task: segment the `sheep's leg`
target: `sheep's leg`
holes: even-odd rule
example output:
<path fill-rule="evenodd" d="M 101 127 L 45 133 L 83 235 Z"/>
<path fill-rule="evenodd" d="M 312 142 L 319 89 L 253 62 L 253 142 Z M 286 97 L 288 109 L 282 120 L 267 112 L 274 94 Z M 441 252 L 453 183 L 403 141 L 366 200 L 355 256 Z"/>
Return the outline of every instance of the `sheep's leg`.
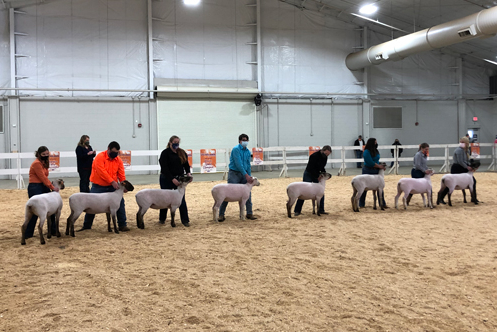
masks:
<path fill-rule="evenodd" d="M 427 198 L 428 202 L 430 208 L 433 209 L 433 203 L 432 190 L 429 190 L 427 194 Z"/>
<path fill-rule="evenodd" d="M 398 185 L 397 189 L 398 189 L 397 195 L 395 197 L 395 208 L 398 209 L 398 201 L 400 196 L 402 192 L 402 191 Z M 404 206 L 406 205 L 405 201 L 406 199 L 404 194 L 403 203 L 404 201 Z"/>
<path fill-rule="evenodd" d="M 32 211 L 27 211 L 25 217 L 25 221 L 21 227 L 22 237 L 21 241 L 21 245 L 25 245 L 26 244 L 25 237 L 25 232 L 28 224 L 33 215 L 34 214 L 30 212 Z"/>
<path fill-rule="evenodd" d="M 315 199 L 312 199 L 312 214 L 316 214 L 315 209 Z"/>
<path fill-rule="evenodd" d="M 383 188 L 379 188 L 377 193 L 378 195 L 378 203 L 380 206 L 382 211 L 383 210 L 386 205 L 385 201 L 384 200 Z"/>
<path fill-rule="evenodd" d="M 219 203 L 215 201 L 212 209 L 213 215 L 213 221 L 217 222 L 219 217 L 219 210 L 220 204 L 216 204 Z"/>
<path fill-rule="evenodd" d="M 50 217 L 51 216 L 47 213 L 46 217 L 47 223 L 47 227 L 48 231 L 47 238 L 50 239 L 52 235 L 51 234 L 52 232 L 51 231 L 52 225 Z"/>
<path fill-rule="evenodd" d="M 174 222 L 175 217 L 175 213 L 176 209 L 175 207 L 171 206 L 170 212 L 172 213 L 170 213 L 171 219 L 171 225 L 172 227 L 176 227 L 175 220 Z"/>
<path fill-rule="evenodd" d="M 40 242 L 43 246 L 45 244 L 45 240 L 43 234 L 43 227 L 46 217 L 47 219 L 46 215 L 44 215 L 42 216 L 44 217 L 40 216 L 40 220 L 38 225 L 38 229 L 40 238 Z M 48 233 L 47 237 L 51 236 L 50 227 L 50 222 L 48 222 Z"/>
<path fill-rule="evenodd" d="M 59 224 L 61 212 L 61 209 L 59 209 L 56 213 L 56 235 L 57 237 L 61 237 L 61 234 L 59 230 Z"/>
<path fill-rule="evenodd" d="M 292 218 L 291 213 L 291 209 L 296 200 L 297 199 L 293 199 L 289 197 L 289 199 L 287 203 L 287 213 L 289 218 Z"/>
<path fill-rule="evenodd" d="M 377 205 L 376 207 L 377 199 L 377 190 L 373 190 L 373 196 L 374 202 L 373 209 L 376 210 L 377 210 Z"/>
<path fill-rule="evenodd" d="M 73 217 L 74 213 L 74 212 L 71 208 L 71 212 L 70 215 L 67 219 L 66 226 L 66 230 L 65 235 L 69 235 L 70 233 L 71 223 L 72 225 L 71 221 Z"/>
<path fill-rule="evenodd" d="M 355 207 L 355 212 L 359 212 L 359 202 L 360 198 L 362 195 L 364 191 L 365 190 L 355 190 L 356 194 L 355 195 L 354 201 Z"/>
<path fill-rule="evenodd" d="M 112 219 L 114 228 L 114 232 L 117 234 L 119 234 L 119 231 L 117 225 L 116 218 L 117 220 L 116 213 L 118 211 L 113 211 L 112 215 Z M 109 214 L 107 214 L 108 224 L 109 231 L 111 232 L 110 227 L 110 221 Z"/>
<path fill-rule="evenodd" d="M 67 220 L 67 224 L 66 228 L 69 227 L 70 227 L 69 232 L 70 230 L 70 235 L 75 238 L 74 225 L 76 221 L 79 217 L 81 215 L 82 211 L 80 213 L 79 211 L 75 213 L 74 211 L 71 211 L 71 215 L 70 216 Z M 66 230 L 66 235 L 68 235 L 67 231 Z"/>
<path fill-rule="evenodd" d="M 426 202 L 424 193 L 421 193 L 421 195 L 423 202 L 423 206 L 426 207 L 427 207 L 427 203 Z"/>
<path fill-rule="evenodd" d="M 451 200 L 451 196 L 452 192 L 449 191 L 448 196 L 448 205 L 451 206 L 452 206 Z"/>
<path fill-rule="evenodd" d="M 408 194 L 406 193 L 404 193 L 403 200 L 404 209 L 407 210 L 407 200 Z M 396 209 L 397 207 L 397 200 L 396 202 Z"/>
<path fill-rule="evenodd" d="M 244 220 L 246 219 L 245 216 L 245 209 L 246 201 L 248 200 L 242 200 L 239 202 L 240 208 L 240 220 Z"/>
<path fill-rule="evenodd" d="M 142 229 L 144 229 L 144 221 L 143 217 L 147 210 L 148 209 L 145 209 L 140 206 L 139 205 L 139 209 L 136 215 L 137 228 Z"/>
<path fill-rule="evenodd" d="M 320 205 L 320 201 L 322 197 L 322 196 L 320 197 L 316 197 L 317 213 L 318 216 L 321 216 L 320 211 L 321 209 Z"/>
<path fill-rule="evenodd" d="M 466 193 L 464 189 L 462 191 L 463 195 L 463 199 L 464 203 L 467 203 L 466 197 Z"/>
<path fill-rule="evenodd" d="M 359 212 L 357 211 L 356 210 L 356 199 L 355 194 L 356 196 L 357 191 L 354 186 L 352 186 L 353 188 L 353 194 L 351 198 L 351 200 L 352 208 L 354 212 Z"/>
<path fill-rule="evenodd" d="M 107 222 L 108 226 L 108 232 L 112 232 L 111 226 L 110 224 L 111 216 L 110 218 L 110 213 L 106 213 Z"/>

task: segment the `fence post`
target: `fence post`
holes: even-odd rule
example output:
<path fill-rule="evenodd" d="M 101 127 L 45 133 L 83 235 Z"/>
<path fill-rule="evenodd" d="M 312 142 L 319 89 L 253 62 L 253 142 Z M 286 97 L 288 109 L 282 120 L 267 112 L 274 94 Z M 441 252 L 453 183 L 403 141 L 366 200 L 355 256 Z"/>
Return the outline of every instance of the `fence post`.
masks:
<path fill-rule="evenodd" d="M 285 176 L 283 177 L 288 177 L 287 173 L 288 165 L 287 167 L 286 154 L 286 149 L 284 146 L 282 151 L 283 155 L 283 167 L 281 173 L 280 171 L 280 176 L 281 178 L 283 174 Z"/>
<path fill-rule="evenodd" d="M 21 164 L 20 153 L 17 153 L 16 165 L 17 169 L 17 174 L 16 179 L 17 185 L 17 189 L 25 189 L 25 184 L 23 178 L 21 174 Z"/>
<path fill-rule="evenodd" d="M 346 173 L 345 156 L 345 147 L 343 146 L 341 146 L 341 157 L 342 161 L 341 166 L 338 173 L 339 177 L 341 175 L 345 175 Z"/>
<path fill-rule="evenodd" d="M 223 174 L 223 180 L 227 180 L 229 160 L 229 155 L 228 150 L 230 149 L 225 149 L 225 168 Z"/>

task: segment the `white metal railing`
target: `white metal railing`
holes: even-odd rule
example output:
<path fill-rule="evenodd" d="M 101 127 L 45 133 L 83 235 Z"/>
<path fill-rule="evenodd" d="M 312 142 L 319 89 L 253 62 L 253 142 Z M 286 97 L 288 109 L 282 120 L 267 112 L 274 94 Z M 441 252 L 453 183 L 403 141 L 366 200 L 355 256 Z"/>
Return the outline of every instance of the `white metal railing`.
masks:
<path fill-rule="evenodd" d="M 275 165 L 282 166 L 280 177 L 283 176 L 287 177 L 288 165 L 307 164 L 308 160 L 309 146 L 302 146 L 300 147 L 270 147 L 262 148 L 265 156 L 262 164 L 258 164 L 252 163 L 253 166 L 270 166 Z M 0 176 L 11 176 L 16 178 L 17 182 L 17 189 L 25 188 L 23 176 L 29 174 L 29 168 L 22 168 L 22 159 L 35 159 L 32 152 L 25 153 L 0 153 L 0 159 L 6 159 L 15 160 L 15 167 L 7 169 L 0 169 Z M 332 146 L 333 156 L 340 152 L 339 158 L 334 158 L 328 159 L 328 164 L 332 165 L 336 164 L 340 165 L 338 175 L 345 175 L 347 168 L 346 163 L 353 163 L 362 162 L 364 159 L 352 158 L 346 158 L 347 151 L 353 151 L 357 149 L 357 146 Z M 394 149 L 394 157 L 384 158 L 380 160 L 384 162 L 394 162 L 393 166 L 388 173 L 393 173 L 398 174 L 399 162 L 404 161 L 412 162 L 415 152 L 411 153 L 409 157 L 398 157 L 398 149 L 414 149 L 417 153 L 418 145 L 404 145 L 398 146 L 386 145 L 378 146 L 378 150 L 389 150 Z M 450 148 L 456 148 L 459 144 L 431 144 L 430 151 L 433 155 L 436 150 L 441 150 L 444 152 L 439 156 L 435 156 L 429 157 L 428 161 L 442 161 L 443 163 L 439 172 L 450 172 L 451 155 L 449 153 Z M 491 147 L 491 155 L 479 155 L 479 160 L 490 160 L 490 164 L 487 169 L 495 171 L 497 164 L 497 145 L 492 143 L 481 143 L 480 148 Z M 225 179 L 228 171 L 230 149 L 216 149 L 217 156 L 224 156 L 224 162 L 216 162 L 216 173 L 223 173 Z M 132 165 L 126 168 L 126 172 L 160 171 L 160 164 L 152 164 Z M 160 150 L 131 150 L 131 157 L 159 157 L 162 151 Z M 51 172 L 59 174 L 77 173 L 77 167 L 66 167 L 62 166 Z M 64 159 L 70 158 L 74 160 L 76 157 L 74 151 L 60 151 L 61 165 Z M 196 173 L 200 173 L 201 163 L 194 163 L 192 166 L 192 172 Z M 192 150 L 193 155 L 200 155 L 200 150 Z M 287 156 L 290 154 L 296 154 L 296 156 Z M 275 153 L 279 154 L 276 156 L 270 156 Z"/>

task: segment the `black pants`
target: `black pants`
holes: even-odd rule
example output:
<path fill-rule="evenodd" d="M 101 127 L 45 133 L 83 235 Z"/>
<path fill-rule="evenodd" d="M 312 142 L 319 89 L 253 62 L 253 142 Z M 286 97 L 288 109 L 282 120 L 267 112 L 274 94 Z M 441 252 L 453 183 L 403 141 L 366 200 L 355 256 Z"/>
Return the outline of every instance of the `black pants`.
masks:
<path fill-rule="evenodd" d="M 451 174 L 457 174 L 468 173 L 468 169 L 458 164 L 453 164 L 451 167 Z M 446 187 L 441 194 L 439 200 L 442 201 L 448 193 L 449 191 L 450 190 Z M 474 197 L 476 200 L 476 180 L 473 175 L 473 180 L 474 184 L 473 185 Z M 473 201 L 473 197 L 472 195 L 472 199 Z"/>
<path fill-rule="evenodd" d="M 28 188 L 28 197 L 30 198 L 34 196 L 50 192 L 50 189 L 42 183 L 29 183 Z M 26 238 L 33 238 L 35 227 L 39 216 L 33 215 L 28 224 L 26 228 L 25 235 Z M 51 234 L 56 236 L 56 227 L 55 214 L 53 214 L 47 222 L 51 222 Z"/>
<path fill-rule="evenodd" d="M 189 220 L 188 211 L 185 199 L 186 193 L 183 197 L 182 202 L 179 208 L 180 215 L 181 221 L 184 225 L 185 224 L 189 223 Z M 177 185 L 176 187 L 172 182 L 173 181 L 168 181 L 161 173 L 159 181 L 161 189 L 177 189 Z M 168 209 L 160 209 L 159 220 L 161 221 L 165 221 L 167 217 L 167 215 Z"/>
<path fill-rule="evenodd" d="M 91 169 L 85 170 L 84 169 L 78 171 L 80 179 L 80 185 L 79 183 L 80 191 L 80 192 L 84 192 L 89 193 L 90 191 L 90 181 Z"/>

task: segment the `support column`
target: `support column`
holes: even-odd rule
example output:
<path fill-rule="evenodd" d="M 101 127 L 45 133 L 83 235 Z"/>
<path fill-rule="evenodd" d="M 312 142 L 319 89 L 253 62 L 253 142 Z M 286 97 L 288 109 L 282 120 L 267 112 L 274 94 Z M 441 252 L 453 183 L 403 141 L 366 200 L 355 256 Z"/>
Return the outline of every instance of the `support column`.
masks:
<path fill-rule="evenodd" d="M 370 136 L 370 126 L 371 128 L 370 115 L 371 102 L 368 98 L 367 100 L 363 100 L 362 107 L 362 117 L 363 121 L 362 126 L 362 133 L 364 141 L 365 141 L 366 143 Z"/>
<path fill-rule="evenodd" d="M 20 117 L 19 98 L 12 96 L 8 98 L 8 111 L 9 116 L 8 129 L 6 125 L 5 130 L 9 132 L 10 142 L 10 151 L 8 152 L 15 153 L 20 152 L 20 130 L 19 123 Z"/>

